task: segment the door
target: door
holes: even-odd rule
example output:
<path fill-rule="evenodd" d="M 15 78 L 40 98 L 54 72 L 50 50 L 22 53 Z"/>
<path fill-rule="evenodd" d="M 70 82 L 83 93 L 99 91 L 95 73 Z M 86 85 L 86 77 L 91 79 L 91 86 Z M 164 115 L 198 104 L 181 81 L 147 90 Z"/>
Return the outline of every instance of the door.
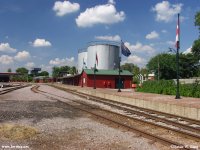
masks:
<path fill-rule="evenodd" d="M 115 87 L 117 90 L 120 86 L 120 89 L 124 89 L 124 78 L 121 78 L 120 80 L 120 84 L 119 82 L 119 78 L 116 78 L 115 81 Z"/>

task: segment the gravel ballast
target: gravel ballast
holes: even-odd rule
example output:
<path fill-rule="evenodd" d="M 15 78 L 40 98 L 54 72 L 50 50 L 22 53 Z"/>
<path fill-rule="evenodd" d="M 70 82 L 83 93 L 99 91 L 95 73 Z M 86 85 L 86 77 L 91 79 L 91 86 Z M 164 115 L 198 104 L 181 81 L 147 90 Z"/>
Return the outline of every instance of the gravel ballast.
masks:
<path fill-rule="evenodd" d="M 0 150 L 4 146 L 27 146 L 23 149 L 50 149 L 55 150 L 60 149 L 66 150 L 93 149 L 98 150 L 113 149 L 122 150 L 126 149 L 143 150 L 156 150 L 155 144 L 151 144 L 151 141 L 141 137 L 134 133 L 110 126 L 99 121 L 88 114 L 82 112 L 74 109 L 55 100 L 45 96 L 38 93 L 35 93 L 30 90 L 31 87 L 27 87 L 4 95 L 0 95 L 0 125 L 6 124 L 15 125 L 25 126 L 31 127 L 37 130 L 37 134 L 32 136 L 25 139 L 16 140 L 10 139 L 0 138 Z M 72 97 L 72 95 L 60 90 L 45 85 L 41 85 L 39 89 L 47 91 L 51 93 L 55 93 L 60 96 L 68 97 Z"/>

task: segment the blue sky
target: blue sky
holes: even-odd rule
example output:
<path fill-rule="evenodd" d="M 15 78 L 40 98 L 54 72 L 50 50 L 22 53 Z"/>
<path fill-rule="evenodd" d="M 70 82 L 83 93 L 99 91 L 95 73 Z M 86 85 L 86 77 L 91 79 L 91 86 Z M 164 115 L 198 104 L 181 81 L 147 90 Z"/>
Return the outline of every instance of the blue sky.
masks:
<path fill-rule="evenodd" d="M 52 66 L 58 66 L 67 65 L 71 66 L 77 64 L 77 54 L 78 50 L 86 47 L 88 42 L 92 41 L 103 40 L 120 41 L 121 38 L 127 47 L 131 50 L 132 56 L 122 58 L 122 63 L 134 63 L 141 67 L 145 66 L 149 59 L 159 53 L 166 52 L 169 47 L 174 47 L 175 36 L 177 17 L 177 13 L 181 13 L 181 52 L 188 50 L 192 45 L 193 41 L 198 38 L 198 31 L 194 24 L 194 16 L 197 11 L 200 11 L 200 0 L 194 0 L 190 1 L 186 0 L 172 0 L 170 1 L 148 0 L 75 0 L 63 1 L 49 0 L 0 0 L 0 7 L 0 72 L 4 72 L 10 67 L 14 72 L 17 67 L 26 67 L 30 69 L 32 67 L 40 67 L 44 70 L 51 71 Z"/>

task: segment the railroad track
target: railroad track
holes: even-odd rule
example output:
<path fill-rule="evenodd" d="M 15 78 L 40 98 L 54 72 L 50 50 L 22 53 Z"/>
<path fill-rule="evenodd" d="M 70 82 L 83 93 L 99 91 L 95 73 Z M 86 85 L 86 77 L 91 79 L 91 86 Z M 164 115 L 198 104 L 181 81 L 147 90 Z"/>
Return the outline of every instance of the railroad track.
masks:
<path fill-rule="evenodd" d="M 168 133 L 172 131 L 182 135 L 181 137 L 186 137 L 187 141 L 189 136 L 193 141 L 194 139 L 198 141 L 198 145 L 200 144 L 199 141 L 200 137 L 199 134 L 195 134 L 190 131 L 191 132 L 185 132 L 179 129 L 175 129 L 160 125 L 154 123 L 150 123 L 144 120 L 133 118 L 129 116 L 122 114 L 117 113 L 109 110 L 103 109 L 98 106 L 97 106 L 83 102 L 68 98 L 57 95 L 43 91 L 38 89 L 39 87 L 40 86 L 36 86 L 32 88 L 33 91 L 50 97 L 55 99 L 63 103 L 75 108 L 91 114 L 95 116 L 114 123 L 127 128 L 130 130 L 132 130 L 137 133 L 152 140 L 157 141 L 169 146 L 174 145 L 178 147 L 179 148 L 186 149 L 194 149 L 194 147 L 192 148 L 191 145 L 182 144 L 175 142 L 177 140 L 169 140 L 169 138 L 164 137 L 156 135 L 157 134 L 154 130 L 155 133 L 147 132 L 144 130 L 151 130 L 151 128 L 156 128 L 157 131 L 159 129 L 157 128 L 162 128 L 163 131 Z M 145 125 L 150 127 L 150 128 L 143 130 L 139 128 L 135 128 L 134 126 L 143 126 Z M 64 102 L 59 99 L 65 99 L 69 101 L 70 102 Z M 186 129 L 190 129 L 194 130 L 195 129 L 190 127 Z M 138 123 L 129 123 L 132 121 L 136 122 Z M 71 91 L 74 95 L 75 93 Z M 120 109 L 118 105 L 118 109 Z M 125 108 L 120 108 L 123 109 Z"/>
<path fill-rule="evenodd" d="M 83 97 L 86 98 L 90 101 L 94 101 L 100 103 L 110 106 L 113 108 L 115 108 L 123 110 L 132 115 L 136 115 L 141 117 L 141 116 L 147 119 L 150 118 L 154 120 L 156 122 L 160 122 L 178 127 L 180 129 L 184 129 L 188 131 L 197 133 L 197 138 L 200 139 L 200 121 L 187 118 L 183 118 L 179 116 L 171 115 L 167 114 L 167 116 L 166 117 L 165 113 L 153 111 L 153 114 L 151 110 L 147 109 L 145 109 L 126 104 L 110 100 L 103 100 L 99 98 L 95 97 L 91 97 L 88 99 L 88 95 L 80 94 L 80 93 L 69 91 L 72 93 Z"/>
<path fill-rule="evenodd" d="M 13 91 L 16 90 L 29 86 L 30 85 L 18 85 L 13 87 L 12 87 L 0 90 L 0 95 L 2 95 Z"/>
<path fill-rule="evenodd" d="M 88 100 L 96 101 L 108 105 L 115 107 L 116 105 L 116 107 L 120 106 L 122 108 L 130 108 L 137 111 L 142 115 L 146 116 L 147 113 L 153 117 L 161 118 L 164 123 L 166 119 L 167 120 L 171 123 L 173 123 L 169 121 L 173 120 L 173 122 L 178 122 L 180 124 L 187 125 L 191 127 L 192 128 L 194 127 L 196 133 L 196 130 L 200 131 L 200 121 L 188 118 L 175 115 L 166 113 L 153 110 L 145 108 L 143 108 L 131 105 L 124 103 L 111 100 L 107 99 L 105 99 L 97 97 L 82 93 L 76 92 L 77 91 L 67 89 L 59 88 L 60 89 L 77 95 L 84 98 L 89 98 Z M 57 86 L 56 88 L 58 88 Z"/>

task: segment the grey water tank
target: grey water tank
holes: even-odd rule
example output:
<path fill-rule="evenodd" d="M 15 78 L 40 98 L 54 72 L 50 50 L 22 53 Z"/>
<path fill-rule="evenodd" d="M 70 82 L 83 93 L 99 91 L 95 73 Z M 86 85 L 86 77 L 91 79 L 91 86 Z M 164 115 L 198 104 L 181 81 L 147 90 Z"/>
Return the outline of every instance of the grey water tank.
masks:
<path fill-rule="evenodd" d="M 94 44 L 90 44 L 87 49 L 87 68 L 89 69 L 93 68 L 96 62 L 96 54 L 98 58 L 98 64 L 96 64 L 97 69 L 106 69 L 106 70 L 110 69 L 114 69 L 118 68 L 119 60 L 119 55 L 120 47 L 118 45 L 102 43 L 92 43 Z"/>
<path fill-rule="evenodd" d="M 81 51 L 79 52 L 78 53 L 78 73 L 81 73 L 83 71 L 81 70 L 87 68 L 87 51 Z"/>

